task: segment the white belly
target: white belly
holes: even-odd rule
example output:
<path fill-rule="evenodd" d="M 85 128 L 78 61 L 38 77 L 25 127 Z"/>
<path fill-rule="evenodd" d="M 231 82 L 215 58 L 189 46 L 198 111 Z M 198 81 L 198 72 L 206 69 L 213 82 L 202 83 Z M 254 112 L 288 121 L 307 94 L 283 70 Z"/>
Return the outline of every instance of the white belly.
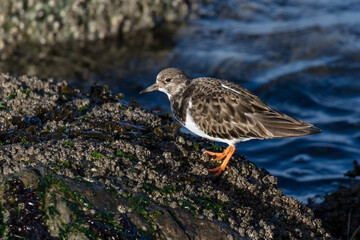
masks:
<path fill-rule="evenodd" d="M 222 142 L 232 146 L 236 146 L 234 145 L 239 142 L 246 141 L 253 139 L 254 138 L 242 138 L 224 139 L 216 137 L 213 137 L 208 135 L 202 130 L 200 128 L 195 122 L 193 118 L 190 113 L 190 110 L 192 106 L 192 102 L 190 101 L 189 100 L 189 105 L 186 111 L 186 120 L 184 126 L 189 130 L 197 135 L 210 140 L 218 142 Z"/>

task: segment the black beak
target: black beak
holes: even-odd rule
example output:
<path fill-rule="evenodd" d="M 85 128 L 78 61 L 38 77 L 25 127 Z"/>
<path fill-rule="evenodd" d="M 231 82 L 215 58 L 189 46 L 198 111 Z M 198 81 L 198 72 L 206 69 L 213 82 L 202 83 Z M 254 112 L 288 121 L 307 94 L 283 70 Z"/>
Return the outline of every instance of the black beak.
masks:
<path fill-rule="evenodd" d="M 140 94 L 141 94 L 154 91 L 159 89 L 159 85 L 158 87 L 157 83 L 154 84 L 145 89 L 140 92 Z"/>

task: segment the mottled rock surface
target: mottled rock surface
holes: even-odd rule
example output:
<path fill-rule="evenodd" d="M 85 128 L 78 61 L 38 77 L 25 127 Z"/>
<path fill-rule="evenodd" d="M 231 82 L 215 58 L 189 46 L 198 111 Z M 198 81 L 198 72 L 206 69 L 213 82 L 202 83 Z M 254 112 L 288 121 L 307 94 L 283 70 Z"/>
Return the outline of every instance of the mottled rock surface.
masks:
<path fill-rule="evenodd" d="M 24 76 L 18 78 L 3 74 L 0 78 L 0 169 L 3 182 L 0 196 L 2 220 L 0 235 L 21 234 L 10 227 L 11 214 L 36 214 L 38 222 L 37 226 L 30 225 L 31 229 L 39 226 L 41 234 L 55 238 L 69 237 L 76 233 L 83 238 L 95 236 L 114 236 L 135 239 L 141 236 L 157 239 L 332 239 L 312 211 L 298 201 L 283 195 L 281 190 L 277 189 L 277 179 L 245 158 L 235 154 L 225 172 L 216 178 L 206 170 L 218 164 L 202 153 L 204 148 L 221 151 L 222 147 L 179 131 L 179 124 L 173 121 L 170 115 L 151 112 L 137 107 L 135 101 L 129 104 L 111 95 L 107 87 L 93 86 L 88 95 L 67 86 L 66 82 L 57 83 Z M 32 208 L 25 208 L 16 200 L 9 200 L 9 196 L 15 195 L 13 188 L 34 201 Z M 33 184 L 28 184 L 22 176 L 30 170 Z M 29 237 L 33 231 L 25 229 L 21 229 L 23 236 Z M 38 187 L 44 182 L 48 184 L 46 189 Z M 80 226 L 75 229 L 68 226 Z"/>
<path fill-rule="evenodd" d="M 58 1 L 54 0 L 46 1 L 42 1 L 26 0 L 22 1 L 2 0 L 0 3 L 0 50 L 5 49 L 8 45 L 12 45 L 24 42 L 37 42 L 43 44 L 50 44 L 72 40 L 84 40 L 88 41 L 137 32 L 137 31 L 156 27 L 165 22 L 181 22 L 186 18 L 189 12 L 189 7 L 186 0 L 177 0 L 173 1 L 163 0 L 123 0 L 119 1 L 109 0 L 80 0 Z"/>

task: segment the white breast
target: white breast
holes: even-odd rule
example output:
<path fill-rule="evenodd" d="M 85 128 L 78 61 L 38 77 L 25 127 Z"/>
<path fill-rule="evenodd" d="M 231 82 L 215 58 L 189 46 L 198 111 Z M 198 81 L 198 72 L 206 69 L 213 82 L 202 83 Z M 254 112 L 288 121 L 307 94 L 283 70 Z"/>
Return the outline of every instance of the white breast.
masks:
<path fill-rule="evenodd" d="M 236 138 L 230 139 L 224 139 L 216 137 L 213 137 L 208 135 L 202 130 L 200 128 L 195 122 L 193 118 L 190 113 L 190 110 L 192 106 L 192 103 L 190 99 L 189 104 L 189 105 L 186 111 L 186 119 L 185 124 L 184 126 L 189 130 L 197 135 L 210 140 L 218 142 L 222 142 L 227 144 L 233 146 L 238 142 L 251 140 L 253 138 L 240 138 L 234 139 Z"/>

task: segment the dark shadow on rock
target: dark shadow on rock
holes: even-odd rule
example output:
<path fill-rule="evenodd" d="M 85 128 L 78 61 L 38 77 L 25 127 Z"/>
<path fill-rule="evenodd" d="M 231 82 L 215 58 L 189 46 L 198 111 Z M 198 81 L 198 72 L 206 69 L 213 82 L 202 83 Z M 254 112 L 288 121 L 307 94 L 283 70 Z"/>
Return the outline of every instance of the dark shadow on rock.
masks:
<path fill-rule="evenodd" d="M 324 201 L 319 204 L 312 204 L 311 206 L 315 213 L 316 217 L 322 219 L 324 227 L 328 231 L 335 237 L 341 239 L 358 239 L 360 236 L 360 181 L 355 181 L 348 187 L 341 187 L 335 192 L 324 196 Z"/>

